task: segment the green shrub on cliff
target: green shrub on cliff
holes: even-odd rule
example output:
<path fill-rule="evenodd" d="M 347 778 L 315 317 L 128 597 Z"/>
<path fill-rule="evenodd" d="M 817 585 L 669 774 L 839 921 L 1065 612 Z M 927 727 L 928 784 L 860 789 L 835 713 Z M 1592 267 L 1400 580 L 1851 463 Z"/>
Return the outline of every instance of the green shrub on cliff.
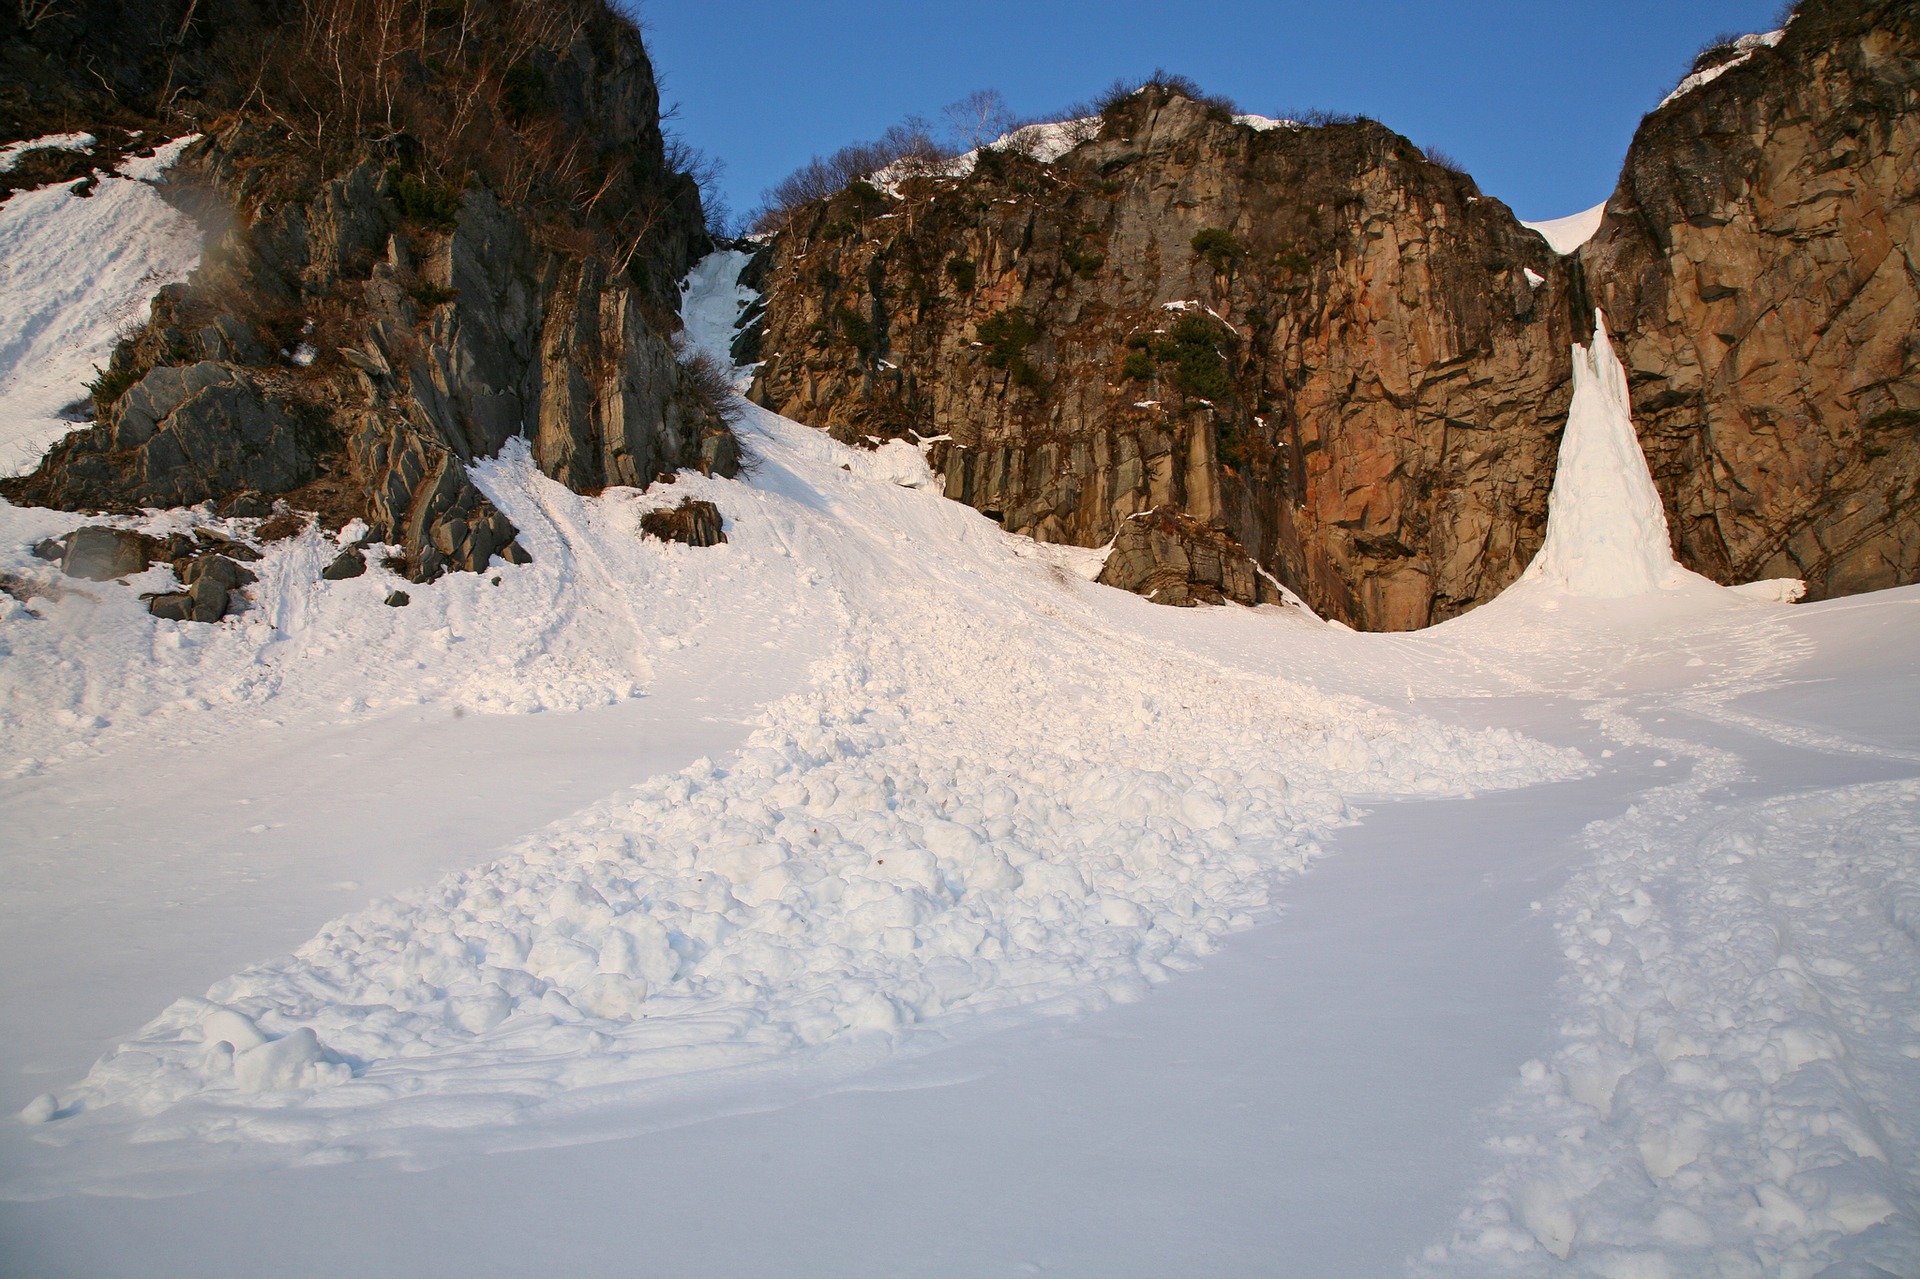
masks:
<path fill-rule="evenodd" d="M 1205 256 L 1216 272 L 1225 273 L 1235 261 L 1245 254 L 1245 250 L 1229 231 L 1218 228 L 1206 228 L 1195 234 L 1190 244 L 1196 253 Z"/>
<path fill-rule="evenodd" d="M 1017 308 L 1010 308 L 993 314 L 979 322 L 976 332 L 977 340 L 989 349 L 984 361 L 991 367 L 1008 369 L 1015 384 L 1031 388 L 1040 385 L 1039 371 L 1025 355 L 1025 348 L 1039 338 L 1040 331 L 1026 314 Z"/>

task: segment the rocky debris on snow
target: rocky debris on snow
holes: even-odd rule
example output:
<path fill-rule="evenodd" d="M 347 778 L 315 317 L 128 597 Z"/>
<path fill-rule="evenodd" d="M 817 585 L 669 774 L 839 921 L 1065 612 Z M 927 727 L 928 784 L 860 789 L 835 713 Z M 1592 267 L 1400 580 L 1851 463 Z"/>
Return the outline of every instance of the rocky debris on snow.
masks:
<path fill-rule="evenodd" d="M 1228 600 L 1248 605 L 1280 602 L 1281 595 L 1263 576 L 1258 566 L 1229 534 L 1206 525 L 1172 507 L 1162 507 L 1130 518 L 1121 525 L 1097 581 L 1145 596 L 1153 602 L 1179 606 L 1222 603 Z"/>
<path fill-rule="evenodd" d="M 1684 564 L 1726 585 L 1775 577 L 1803 578 L 1813 599 L 1920 581 L 1920 369 L 1920 266 L 1913 249 L 1920 236 L 1914 176 L 1920 169 L 1920 10 L 1901 0 L 1807 0 L 1775 43 L 1742 41 L 1737 63 L 1663 106 L 1640 124 L 1598 234 L 1579 252 L 1587 281 L 1612 322 L 1630 377 L 1633 413 Z"/>
<path fill-rule="evenodd" d="M 158 537 L 112 526 L 83 526 L 58 540 L 46 539 L 34 546 L 36 556 L 58 562 L 65 575 L 103 583 L 145 572 L 154 563 L 170 563 L 183 589 L 145 594 L 149 610 L 156 618 L 216 622 L 244 605 L 243 588 L 257 581 L 255 573 L 240 562 L 260 559 L 258 550 L 202 528 L 191 536 L 177 532 Z M 44 587 L 35 593 L 50 594 Z"/>
<path fill-rule="evenodd" d="M 1519 575 L 1541 542 L 1556 441 L 1570 393 L 1569 265 L 1464 176 L 1428 161 L 1411 142 L 1368 120 L 1311 128 L 1257 127 L 1163 85 L 1151 85 L 1111 108 L 1088 139 L 1046 163 L 1011 150 L 988 152 L 965 178 L 907 178 L 891 200 L 862 185 L 798 212 L 766 251 L 767 311 L 753 325 L 764 358 L 750 396 L 848 442 L 865 435 L 940 438 L 929 456 L 948 494 L 1041 541 L 1101 547 L 1134 515 L 1167 506 L 1224 531 L 1321 614 L 1373 630 L 1425 626 L 1488 600 Z"/>
<path fill-rule="evenodd" d="M 405 591 L 396 589 L 389 592 L 383 602 L 390 607 L 405 607 L 411 602 L 410 595 Z"/>
<path fill-rule="evenodd" d="M 149 600 L 149 610 L 155 617 L 211 623 L 235 611 L 235 603 L 241 589 L 257 580 L 255 574 L 226 555 L 214 553 L 176 561 L 176 572 L 186 591 L 155 594 Z"/>
<path fill-rule="evenodd" d="M 643 533 L 661 540 L 680 543 L 695 547 L 707 547 L 727 542 L 723 517 L 713 502 L 686 497 L 677 507 L 652 510 L 641 517 L 640 526 Z"/>

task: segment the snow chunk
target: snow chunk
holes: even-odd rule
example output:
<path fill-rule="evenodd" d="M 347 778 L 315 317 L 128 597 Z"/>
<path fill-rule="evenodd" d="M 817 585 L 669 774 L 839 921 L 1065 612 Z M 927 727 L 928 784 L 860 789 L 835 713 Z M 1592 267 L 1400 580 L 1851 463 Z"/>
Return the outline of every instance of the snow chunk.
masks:
<path fill-rule="evenodd" d="M 1253 114 L 1238 114 L 1234 116 L 1234 123 L 1262 132 L 1285 128 L 1298 130 L 1303 127 L 1300 122 L 1286 118 L 1271 118 Z"/>
<path fill-rule="evenodd" d="M 1553 581 L 1573 595 L 1610 598 L 1649 594 L 1658 590 L 1679 570 L 1672 554 L 1666 516 L 1632 424 L 1626 374 L 1608 339 L 1604 314 L 1596 311 L 1596 330 L 1591 348 L 1574 347 L 1574 392 L 1550 498 L 1546 541 L 1525 576 Z"/>
<path fill-rule="evenodd" d="M 1602 202 L 1578 213 L 1555 219 L 1534 222 L 1522 221 L 1521 225 L 1541 235 L 1557 255 L 1565 256 L 1573 253 L 1597 233 L 1605 214 L 1606 202 Z"/>
<path fill-rule="evenodd" d="M 301 1027 L 283 1037 L 234 1054 L 233 1059 L 234 1082 L 241 1092 L 250 1093 L 310 1088 L 343 1082 L 351 1077 L 351 1068 L 335 1059 L 324 1048 L 311 1028 Z"/>

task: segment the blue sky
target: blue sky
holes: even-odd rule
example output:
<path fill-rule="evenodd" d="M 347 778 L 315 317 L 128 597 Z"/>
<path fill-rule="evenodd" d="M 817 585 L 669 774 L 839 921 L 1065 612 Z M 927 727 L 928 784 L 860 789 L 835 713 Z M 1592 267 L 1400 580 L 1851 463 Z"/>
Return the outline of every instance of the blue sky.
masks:
<path fill-rule="evenodd" d="M 1369 114 L 1419 143 L 1443 148 L 1524 219 L 1555 217 L 1589 207 L 1609 195 L 1635 126 L 1682 74 L 1696 48 L 1718 32 L 1768 30 L 1781 0 L 1484 0 L 1352 0 L 1335 4 L 1207 0 L 1197 3 L 1018 3 L 1001 0 L 883 6 L 835 0 L 638 0 L 626 6 L 642 21 L 668 104 L 679 104 L 669 128 L 727 165 L 722 187 L 738 211 L 756 205 L 762 191 L 812 155 L 873 137 L 910 112 L 940 120 L 941 107 L 978 88 L 998 88 L 1016 114 L 1042 114 L 1098 91 L 1119 76 L 1139 77 L 1161 65 L 1264 115 L 1311 107 Z"/>

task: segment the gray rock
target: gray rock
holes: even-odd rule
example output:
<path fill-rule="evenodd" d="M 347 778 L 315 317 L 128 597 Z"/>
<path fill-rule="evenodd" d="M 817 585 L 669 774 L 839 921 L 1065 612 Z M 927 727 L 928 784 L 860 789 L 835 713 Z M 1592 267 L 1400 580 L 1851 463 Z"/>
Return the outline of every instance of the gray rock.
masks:
<path fill-rule="evenodd" d="M 89 526 L 75 531 L 68 539 L 62 563 L 63 571 L 69 575 L 95 581 L 106 581 L 143 571 L 148 565 L 152 542 L 136 532 L 101 526 Z"/>
<path fill-rule="evenodd" d="M 230 604 L 230 588 L 224 585 L 217 574 L 209 573 L 198 578 L 192 585 L 188 593 L 192 602 L 192 620 L 207 623 L 216 622 L 228 613 Z"/>
<path fill-rule="evenodd" d="M 393 590 L 386 596 L 384 603 L 391 607 L 404 607 L 410 603 L 410 597 L 407 592 L 399 590 Z"/>
<path fill-rule="evenodd" d="M 66 547 L 62 541 L 54 539 L 43 539 L 35 544 L 32 552 L 36 558 L 57 563 L 63 561 L 66 553 Z"/>
<path fill-rule="evenodd" d="M 257 581 L 256 575 L 227 556 L 212 553 L 190 560 L 180 574 L 183 584 L 193 588 L 206 579 L 219 583 L 222 590 L 231 591 Z"/>
<path fill-rule="evenodd" d="M 322 571 L 323 579 L 332 581 L 345 580 L 362 576 L 366 571 L 366 559 L 364 553 L 356 548 L 350 548 L 337 555 Z"/>
<path fill-rule="evenodd" d="M 148 600 L 149 612 L 157 618 L 179 621 L 193 620 L 194 601 L 191 594 L 183 592 L 152 595 Z"/>

